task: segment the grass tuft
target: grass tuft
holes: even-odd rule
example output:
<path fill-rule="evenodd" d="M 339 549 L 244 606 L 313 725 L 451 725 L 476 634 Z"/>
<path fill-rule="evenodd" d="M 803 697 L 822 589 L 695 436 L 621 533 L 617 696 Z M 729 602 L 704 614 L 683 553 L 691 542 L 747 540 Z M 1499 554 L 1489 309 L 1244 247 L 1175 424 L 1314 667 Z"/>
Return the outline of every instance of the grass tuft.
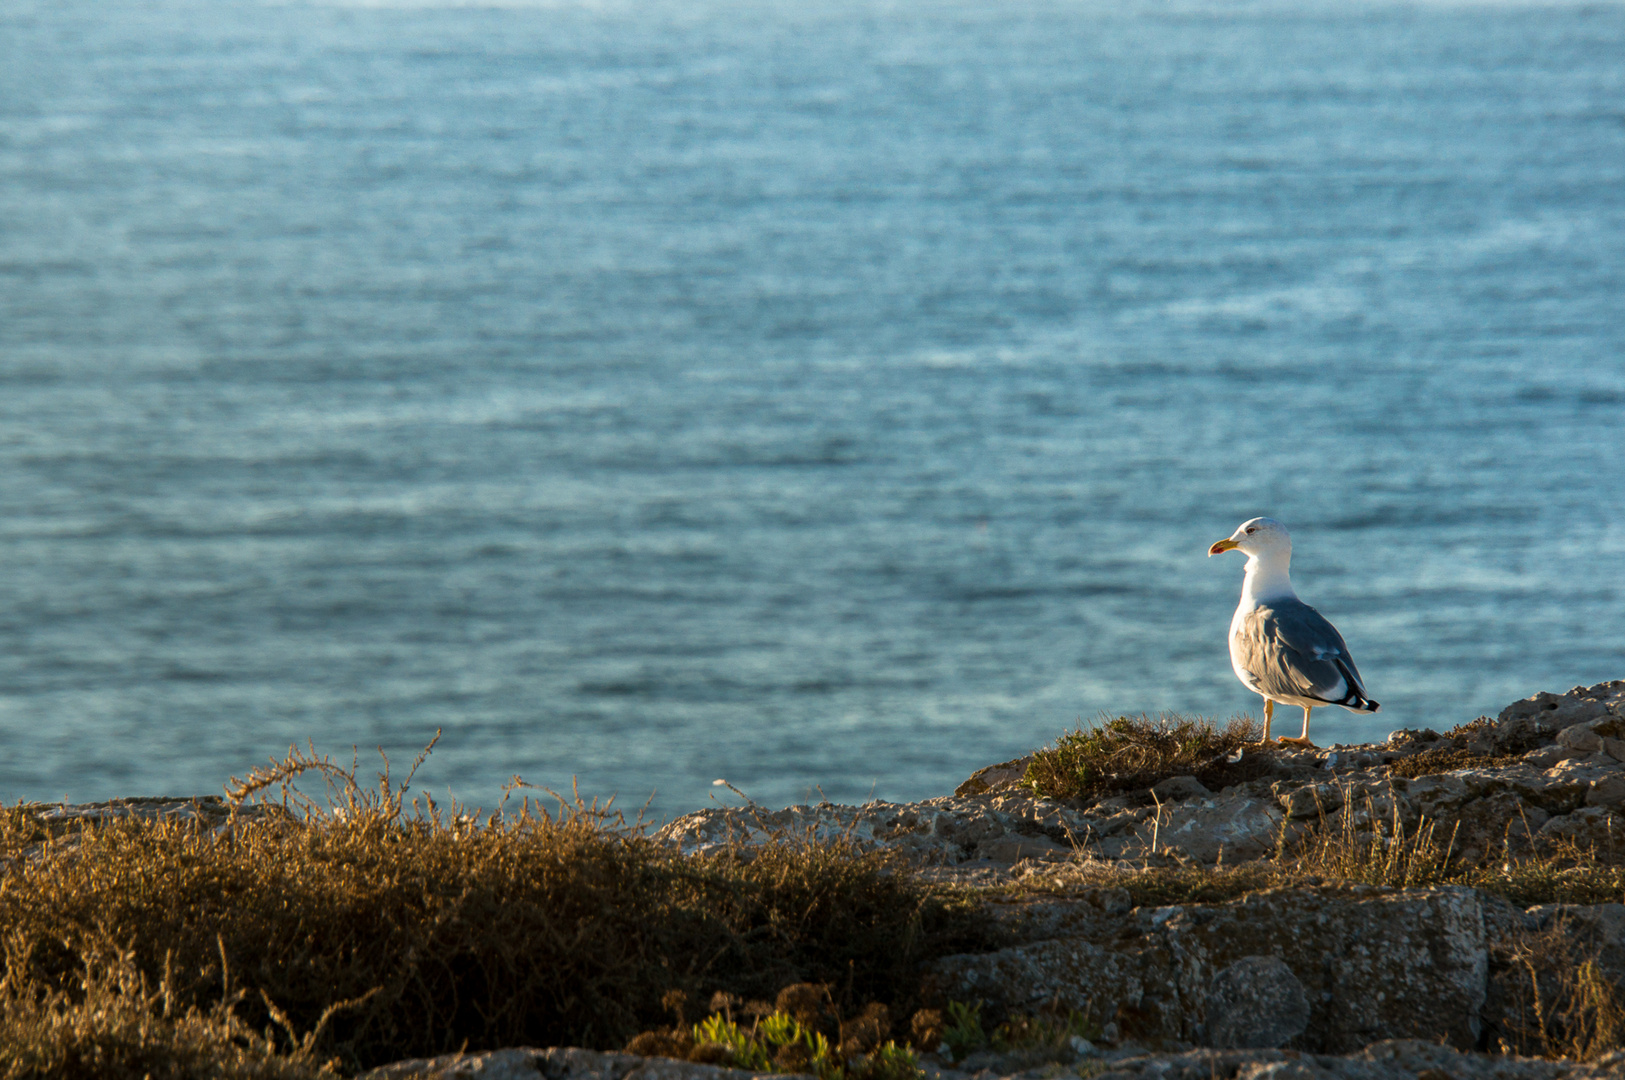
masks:
<path fill-rule="evenodd" d="M 1060 799 L 1080 799 L 1145 788 L 1175 775 L 1191 775 L 1214 790 L 1252 778 L 1268 770 L 1260 755 L 1248 754 L 1235 764 L 1227 760 L 1240 748 L 1259 739 L 1262 727 L 1250 717 L 1237 717 L 1221 728 L 1209 720 L 1168 714 L 1158 718 L 1104 717 L 1097 726 L 1079 729 L 1059 737 L 1053 746 L 1036 752 L 1023 780 L 1038 796 Z"/>

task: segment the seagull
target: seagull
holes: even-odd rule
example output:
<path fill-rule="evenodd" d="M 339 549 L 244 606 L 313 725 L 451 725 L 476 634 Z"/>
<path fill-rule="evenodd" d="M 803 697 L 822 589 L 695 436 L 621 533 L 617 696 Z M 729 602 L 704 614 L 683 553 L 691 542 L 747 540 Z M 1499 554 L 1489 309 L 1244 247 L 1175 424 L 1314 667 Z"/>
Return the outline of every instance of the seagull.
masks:
<path fill-rule="evenodd" d="M 1280 742 L 1306 747 L 1314 747 L 1308 736 L 1311 711 L 1316 707 L 1335 704 L 1356 712 L 1377 713 L 1381 705 L 1370 698 L 1342 636 L 1317 610 L 1298 599 L 1290 580 L 1291 539 L 1288 530 L 1274 518 L 1258 517 L 1241 524 L 1230 537 L 1216 542 L 1207 550 L 1210 556 L 1237 549 L 1248 555 L 1240 600 L 1231 623 L 1228 643 L 1233 669 L 1242 683 L 1264 698 L 1264 742 L 1269 742 L 1274 704 L 1297 705 L 1305 710 L 1301 737 L 1281 737 Z"/>

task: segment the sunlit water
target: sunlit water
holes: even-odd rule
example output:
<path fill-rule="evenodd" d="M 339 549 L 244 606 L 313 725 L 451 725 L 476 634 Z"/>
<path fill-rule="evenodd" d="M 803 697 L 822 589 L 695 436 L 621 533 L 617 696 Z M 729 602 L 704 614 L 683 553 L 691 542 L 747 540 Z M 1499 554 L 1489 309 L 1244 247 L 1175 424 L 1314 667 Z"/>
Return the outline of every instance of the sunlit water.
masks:
<path fill-rule="evenodd" d="M 1322 742 L 1459 723 L 1528 693 L 1625 676 L 1625 16 L 1621 6 L 717 2 L 269 4 L 224 0 L 8 0 L 0 25 L 0 798 L 208 792 L 295 741 L 344 754 L 383 745 L 398 765 L 443 727 L 422 786 L 488 806 L 509 776 L 675 812 L 705 803 L 721 776 L 761 801 L 925 797 L 1104 711 L 1180 710 L 1223 717 L 1258 706 L 1230 673 L 1224 642 L 1242 559 L 1203 556 L 1243 518 L 1267 512 L 1294 528 L 1298 590 L 1344 630 L 1382 714 L 1319 713 Z"/>

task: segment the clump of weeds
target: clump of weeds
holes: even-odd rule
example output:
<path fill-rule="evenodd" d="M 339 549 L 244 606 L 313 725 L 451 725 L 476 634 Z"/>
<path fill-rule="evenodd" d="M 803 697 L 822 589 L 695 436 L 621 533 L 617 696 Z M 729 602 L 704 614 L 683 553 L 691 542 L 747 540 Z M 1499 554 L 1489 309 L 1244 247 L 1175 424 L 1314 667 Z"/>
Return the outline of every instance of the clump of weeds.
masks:
<path fill-rule="evenodd" d="M 1012 1015 L 989 1031 L 983 1023 L 981 1002 L 949 1001 L 941 1030 L 941 1046 L 949 1060 L 961 1062 L 976 1053 L 991 1052 L 1000 1055 L 1004 1066 L 1025 1069 L 1045 1064 L 1068 1062 L 1076 1058 L 1078 1039 L 1093 1041 L 1101 1036 L 1100 1026 L 1078 1011 L 1049 1011 L 1025 1015 Z"/>

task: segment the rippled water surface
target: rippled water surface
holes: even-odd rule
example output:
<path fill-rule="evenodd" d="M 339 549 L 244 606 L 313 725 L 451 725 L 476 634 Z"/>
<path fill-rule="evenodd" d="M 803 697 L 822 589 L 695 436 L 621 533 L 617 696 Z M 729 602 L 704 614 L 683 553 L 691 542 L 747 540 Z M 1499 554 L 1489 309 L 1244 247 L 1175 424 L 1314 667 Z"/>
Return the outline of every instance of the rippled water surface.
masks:
<path fill-rule="evenodd" d="M 721 776 L 763 801 L 924 797 L 1105 710 L 1231 714 L 1257 705 L 1230 673 L 1223 641 L 1242 560 L 1202 555 L 1243 518 L 1267 512 L 1294 528 L 1298 590 L 1344 630 L 1383 714 L 1317 716 L 1323 742 L 1461 722 L 1535 691 L 1625 676 L 1625 14 L 1619 5 L 725 2 L 261 4 L 242 0 L 8 0 L 0 25 L 0 798 L 207 792 L 296 740 L 341 752 L 383 744 L 398 763 L 444 727 L 424 782 L 486 805 L 510 775 L 677 812 L 706 802 Z"/>

